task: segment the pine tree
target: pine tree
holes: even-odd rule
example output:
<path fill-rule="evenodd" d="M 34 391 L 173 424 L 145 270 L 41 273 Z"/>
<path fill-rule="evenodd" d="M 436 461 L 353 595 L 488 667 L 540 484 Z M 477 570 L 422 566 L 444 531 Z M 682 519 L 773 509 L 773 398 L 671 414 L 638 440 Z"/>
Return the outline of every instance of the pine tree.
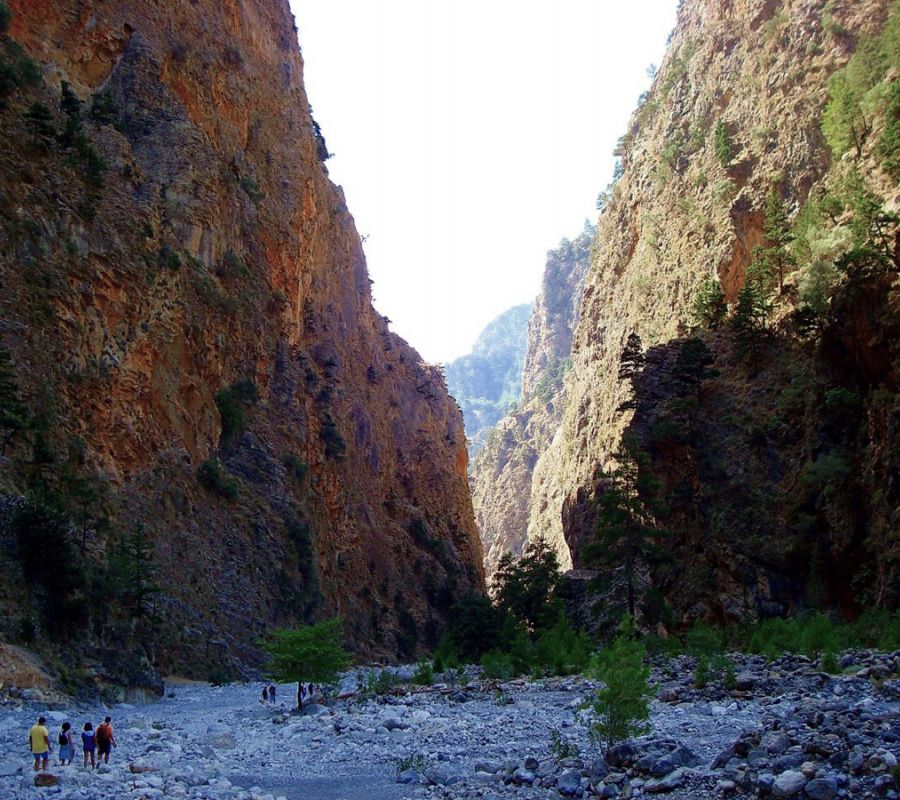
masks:
<path fill-rule="evenodd" d="M 597 497 L 597 521 L 594 540 L 585 547 L 584 556 L 586 562 L 610 570 L 622 568 L 626 584 L 628 612 L 633 618 L 636 605 L 635 585 L 638 568 L 643 564 L 653 564 L 666 558 L 664 542 L 668 534 L 656 525 L 654 518 L 658 508 L 654 498 L 659 485 L 648 473 L 643 455 L 633 440 L 625 437 L 620 448 L 614 455 L 617 465 L 607 476 L 605 485 Z"/>
<path fill-rule="evenodd" d="M 592 737 L 601 740 L 608 749 L 620 741 L 649 732 L 649 725 L 645 722 L 649 717 L 649 702 L 655 692 L 649 683 L 650 667 L 644 664 L 645 648 L 635 637 L 633 618 L 625 617 L 619 627 L 619 634 L 611 646 L 600 651 L 593 664 L 594 676 L 603 683 L 603 687 L 597 690 L 592 706 L 596 719 L 591 730 Z"/>
<path fill-rule="evenodd" d="M 522 623 L 532 632 L 555 622 L 555 612 L 551 601 L 560 576 L 560 570 L 557 554 L 543 538 L 528 542 L 521 558 L 517 560 L 508 552 L 501 557 L 493 579 L 492 588 L 497 606 Z"/>
<path fill-rule="evenodd" d="M 634 394 L 634 380 L 643 370 L 645 363 L 645 357 L 640 336 L 635 332 L 630 332 L 620 356 L 618 375 L 618 380 L 630 380 L 633 394 Z M 632 399 L 623 402 L 618 408 L 619 412 L 635 408 L 637 404 L 633 396 Z"/>
<path fill-rule="evenodd" d="M 26 124 L 31 132 L 32 140 L 36 148 L 40 150 L 46 150 L 55 135 L 52 112 L 43 104 L 35 101 L 24 114 Z"/>
<path fill-rule="evenodd" d="M 0 428 L 3 432 L 0 447 L 0 452 L 5 453 L 6 449 L 15 437 L 28 427 L 28 411 L 21 399 L 15 371 L 9 351 L 0 346 Z"/>
<path fill-rule="evenodd" d="M 741 290 L 730 321 L 731 327 L 735 335 L 738 351 L 743 355 L 756 353 L 764 341 L 768 328 L 768 318 L 772 311 L 771 297 L 774 286 L 774 276 L 770 262 L 765 257 L 763 248 L 756 247 L 754 250 L 750 265 L 747 270 L 744 285 Z"/>
<path fill-rule="evenodd" d="M 710 329 L 715 329 L 721 326 L 726 318 L 728 309 L 726 299 L 718 278 L 708 278 L 700 287 L 694 299 L 692 306 L 692 316 L 695 325 Z"/>
<path fill-rule="evenodd" d="M 779 294 L 784 292 L 784 278 L 787 272 L 794 264 L 794 260 L 789 248 L 795 237 L 788 221 L 786 209 L 777 190 L 773 188 L 767 196 L 764 214 L 764 222 L 763 231 L 766 243 L 760 255 L 768 270 L 777 275 Z"/>
<path fill-rule="evenodd" d="M 712 368 L 715 358 L 713 354 L 703 340 L 695 336 L 686 340 L 682 345 L 676 358 L 671 374 L 676 383 L 676 393 L 682 396 L 689 395 L 698 396 L 702 382 L 718 375 L 718 371 Z"/>

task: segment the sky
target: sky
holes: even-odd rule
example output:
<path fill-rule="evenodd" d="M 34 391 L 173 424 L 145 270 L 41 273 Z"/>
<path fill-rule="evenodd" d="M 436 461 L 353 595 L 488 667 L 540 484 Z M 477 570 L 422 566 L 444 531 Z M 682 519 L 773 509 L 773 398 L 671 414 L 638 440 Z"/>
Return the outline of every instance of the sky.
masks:
<path fill-rule="evenodd" d="M 307 94 L 333 157 L 326 163 L 332 180 L 343 187 L 366 251 L 376 308 L 392 320 L 391 327 L 431 362 L 445 362 L 468 352 L 480 331 L 498 314 L 538 295 L 546 252 L 582 231 L 585 219 L 596 220 L 595 199 L 611 178 L 614 149 L 641 92 L 649 86 L 648 65 L 660 63 L 675 16 L 675 0 L 291 0 L 304 59 Z"/>

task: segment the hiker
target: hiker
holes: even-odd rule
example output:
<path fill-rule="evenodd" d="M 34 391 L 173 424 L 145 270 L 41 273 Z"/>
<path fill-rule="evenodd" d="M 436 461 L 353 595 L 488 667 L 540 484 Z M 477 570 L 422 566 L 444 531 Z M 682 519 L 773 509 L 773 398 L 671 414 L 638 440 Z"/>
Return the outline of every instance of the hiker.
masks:
<path fill-rule="evenodd" d="M 34 758 L 34 772 L 42 768 L 45 772 L 48 768 L 49 760 L 49 754 L 51 750 L 49 732 L 46 726 L 46 717 L 40 716 L 36 724 L 32 726 L 29 732 L 29 743 L 31 752 Z"/>
<path fill-rule="evenodd" d="M 109 764 L 109 758 L 112 747 L 117 747 L 117 743 L 113 731 L 111 724 L 111 717 L 107 716 L 104 721 L 98 727 L 96 733 L 96 738 L 98 757 L 98 762 L 102 759 L 105 763 Z"/>
<path fill-rule="evenodd" d="M 83 749 L 83 767 L 87 769 L 88 757 L 89 755 L 92 770 L 96 767 L 95 758 L 95 748 L 96 746 L 95 733 L 91 722 L 86 722 L 81 736 Z"/>
<path fill-rule="evenodd" d="M 260 699 L 260 703 L 264 705 L 268 705 L 269 701 L 269 697 L 268 688 L 264 686 L 261 693 Z"/>
<path fill-rule="evenodd" d="M 276 705 L 275 695 L 276 697 L 276 686 L 273 684 L 269 686 L 269 698 L 272 705 Z"/>
<path fill-rule="evenodd" d="M 72 762 L 74 755 L 74 744 L 72 736 L 71 725 L 68 721 L 62 723 L 60 732 L 58 736 L 59 750 L 59 765 L 64 766 Z"/>

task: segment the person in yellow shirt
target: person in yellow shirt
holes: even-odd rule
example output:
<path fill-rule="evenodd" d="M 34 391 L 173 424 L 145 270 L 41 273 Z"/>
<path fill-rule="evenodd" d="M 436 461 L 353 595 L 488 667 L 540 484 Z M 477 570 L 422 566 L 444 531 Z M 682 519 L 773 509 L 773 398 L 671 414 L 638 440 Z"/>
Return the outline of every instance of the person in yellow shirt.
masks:
<path fill-rule="evenodd" d="M 49 732 L 46 726 L 46 717 L 40 716 L 36 724 L 32 726 L 29 732 L 29 744 L 31 752 L 34 758 L 34 765 L 33 770 L 38 771 L 39 769 L 48 770 L 49 756 L 51 748 Z"/>

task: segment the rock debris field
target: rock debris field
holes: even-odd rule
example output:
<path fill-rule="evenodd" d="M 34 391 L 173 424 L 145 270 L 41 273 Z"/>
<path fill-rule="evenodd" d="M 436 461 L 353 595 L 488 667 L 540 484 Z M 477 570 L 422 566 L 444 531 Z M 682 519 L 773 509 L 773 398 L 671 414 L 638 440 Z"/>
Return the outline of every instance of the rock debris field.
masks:
<path fill-rule="evenodd" d="M 603 753 L 589 740 L 583 707 L 596 685 L 579 677 L 501 683 L 480 680 L 473 669 L 460 684 L 397 688 L 392 694 L 367 698 L 364 692 L 308 708 L 303 716 L 289 710 L 294 686 L 280 686 L 280 706 L 264 707 L 257 701 L 262 684 L 174 687 L 160 701 L 142 705 L 41 705 L 30 691 L 9 691 L 0 710 L 0 799 L 50 797 L 73 800 L 184 798 L 194 800 L 389 800 L 393 798 L 455 798 L 666 797 L 674 799 L 735 797 L 858 798 L 899 798 L 900 688 L 898 654 L 845 653 L 840 660 L 845 674 L 831 677 L 801 656 L 787 656 L 770 663 L 759 657 L 734 656 L 736 679 L 729 690 L 714 682 L 701 690 L 693 686 L 693 660 L 685 656 L 657 664 L 653 671 L 659 698 L 652 703 L 652 733 Z M 84 771 L 79 748 L 73 766 L 55 767 L 56 745 L 47 787 L 37 787 L 26 745 L 28 728 L 39 714 L 47 716 L 53 742 L 63 719 L 71 721 L 77 733 L 88 719 L 95 723 L 110 713 L 119 743 L 109 766 Z M 356 688 L 359 672 L 344 677 L 342 694 Z"/>

